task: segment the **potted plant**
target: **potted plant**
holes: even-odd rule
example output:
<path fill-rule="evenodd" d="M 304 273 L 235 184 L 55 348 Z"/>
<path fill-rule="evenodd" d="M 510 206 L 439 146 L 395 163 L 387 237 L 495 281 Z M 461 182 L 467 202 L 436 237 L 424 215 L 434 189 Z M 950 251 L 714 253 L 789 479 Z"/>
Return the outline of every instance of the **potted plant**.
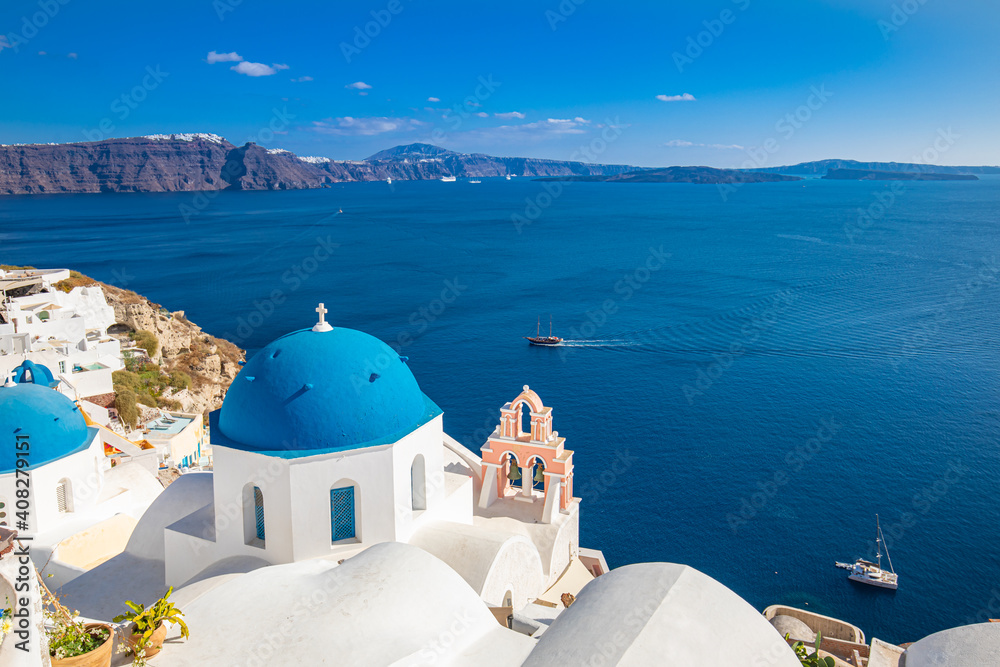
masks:
<path fill-rule="evenodd" d="M 800 641 L 795 642 L 792 647 L 801 664 L 805 667 L 835 667 L 835 662 L 834 658 L 829 656 L 821 657 L 818 655 L 822 641 L 822 633 L 818 631 L 814 644 L 815 650 L 810 654 L 805 647 L 804 642 Z M 788 642 L 789 635 L 786 632 L 785 638 Z"/>
<path fill-rule="evenodd" d="M 112 629 L 107 624 L 85 623 L 75 620 L 71 616 L 67 617 L 56 616 L 50 618 L 51 626 L 45 630 L 48 637 L 51 662 L 53 667 L 110 667 L 112 655 L 113 637 Z"/>
<path fill-rule="evenodd" d="M 110 667 L 114 638 L 114 634 L 110 625 L 99 623 L 86 623 L 77 619 L 79 614 L 68 610 L 48 589 L 39 578 L 39 583 L 46 607 L 45 616 L 47 621 L 45 630 L 48 641 L 52 667 Z"/>
<path fill-rule="evenodd" d="M 164 596 L 147 608 L 131 601 L 125 602 L 130 611 L 113 617 L 114 622 L 131 621 L 131 635 L 128 640 L 129 648 L 133 655 L 133 666 L 139 667 L 145 663 L 145 659 L 153 657 L 161 650 L 166 634 L 165 622 L 176 623 L 180 628 L 182 637 L 189 638 L 188 627 L 182 618 L 183 613 L 168 600 L 174 588 L 170 587 Z"/>

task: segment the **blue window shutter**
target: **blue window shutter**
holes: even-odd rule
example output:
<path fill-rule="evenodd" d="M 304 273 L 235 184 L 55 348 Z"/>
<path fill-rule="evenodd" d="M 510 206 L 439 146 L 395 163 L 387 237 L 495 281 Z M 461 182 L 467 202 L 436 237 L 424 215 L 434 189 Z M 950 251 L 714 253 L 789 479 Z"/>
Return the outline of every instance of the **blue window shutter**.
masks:
<path fill-rule="evenodd" d="M 262 541 L 265 541 L 265 530 L 264 509 L 262 492 L 256 485 L 253 490 L 254 496 L 254 501 L 256 524 L 256 537 Z"/>
<path fill-rule="evenodd" d="M 355 524 L 355 500 L 353 487 L 344 487 L 330 490 L 331 506 L 331 520 L 332 542 L 356 537 Z"/>

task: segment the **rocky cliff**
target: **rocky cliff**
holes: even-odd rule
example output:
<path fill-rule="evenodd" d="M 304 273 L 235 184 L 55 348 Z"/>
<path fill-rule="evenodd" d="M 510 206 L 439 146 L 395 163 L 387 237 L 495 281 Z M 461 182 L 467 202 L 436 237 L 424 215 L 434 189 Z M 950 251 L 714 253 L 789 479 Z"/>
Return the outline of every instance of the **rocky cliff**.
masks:
<path fill-rule="evenodd" d="M 348 181 L 437 179 L 445 175 L 458 177 L 588 175 L 618 174 L 635 168 L 625 166 L 457 153 L 425 144 L 400 146 L 359 161 L 335 161 L 327 158 L 301 157 L 281 149 L 265 149 L 251 142 L 238 147 L 221 137 L 209 134 L 159 135 L 85 143 L 37 145 L 0 145 L 0 195 L 71 193 L 305 189 Z"/>
<path fill-rule="evenodd" d="M 114 310 L 119 329 L 130 331 L 150 331 L 157 337 L 159 347 L 152 359 L 166 373 L 182 371 L 191 377 L 191 386 L 186 389 L 167 391 L 163 397 L 178 402 L 184 412 L 203 413 L 220 408 L 226 391 L 240 369 L 239 362 L 245 360 L 245 352 L 230 342 L 204 333 L 200 327 L 186 319 L 182 311 L 171 312 L 134 292 L 122 289 L 75 274 L 74 285 L 97 284 L 103 289 L 108 303 Z"/>

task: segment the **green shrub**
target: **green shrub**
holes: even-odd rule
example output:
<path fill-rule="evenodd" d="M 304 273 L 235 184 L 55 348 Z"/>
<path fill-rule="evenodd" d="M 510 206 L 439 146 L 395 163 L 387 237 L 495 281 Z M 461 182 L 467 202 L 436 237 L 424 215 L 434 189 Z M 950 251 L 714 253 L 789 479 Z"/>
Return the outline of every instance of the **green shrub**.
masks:
<path fill-rule="evenodd" d="M 121 385 L 115 385 L 116 396 L 114 404 L 117 411 L 124 424 L 132 428 L 136 428 L 139 418 L 139 411 L 136 404 L 136 394 L 130 389 Z"/>
<path fill-rule="evenodd" d="M 137 389 L 141 385 L 141 381 L 139 375 L 133 372 L 126 370 L 121 370 L 117 371 L 114 371 L 112 375 L 114 384 L 123 386 L 133 390 Z"/>
<path fill-rule="evenodd" d="M 141 372 L 145 363 L 144 358 L 136 355 L 131 351 L 123 351 L 123 358 L 126 369 L 134 373 L 138 373 Z"/>
<path fill-rule="evenodd" d="M 147 330 L 140 330 L 130 334 L 131 338 L 135 341 L 137 346 L 145 350 L 152 359 L 157 353 L 159 344 L 155 334 Z"/>
<path fill-rule="evenodd" d="M 142 388 L 135 393 L 136 401 L 149 407 L 157 407 L 157 399 L 148 388 Z"/>
<path fill-rule="evenodd" d="M 170 375 L 168 383 L 172 387 L 181 390 L 190 388 L 191 384 L 191 376 L 182 371 L 175 371 Z"/>

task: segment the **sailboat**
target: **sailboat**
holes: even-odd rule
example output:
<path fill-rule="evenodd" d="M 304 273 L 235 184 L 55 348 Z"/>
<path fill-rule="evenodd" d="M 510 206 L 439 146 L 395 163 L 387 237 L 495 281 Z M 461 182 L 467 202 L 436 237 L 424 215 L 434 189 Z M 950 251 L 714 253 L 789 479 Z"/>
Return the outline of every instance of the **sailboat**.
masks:
<path fill-rule="evenodd" d="M 528 340 L 530 345 L 545 346 L 553 346 L 560 345 L 563 341 L 563 339 L 552 334 L 552 322 L 550 316 L 550 331 L 549 335 L 544 337 L 540 335 L 540 316 L 536 327 L 536 337 L 523 337 Z"/>
<path fill-rule="evenodd" d="M 875 586 L 895 590 L 898 586 L 898 576 L 894 571 L 886 545 L 886 555 L 889 565 L 889 570 L 883 570 L 881 566 L 882 550 L 884 539 L 880 526 L 878 514 L 876 515 L 877 531 L 876 539 L 877 549 L 877 564 L 863 559 L 858 559 L 854 564 L 837 562 L 836 566 L 850 571 L 848 579 Z"/>
<path fill-rule="evenodd" d="M 390 185 L 392 184 L 392 180 L 391 177 L 389 177 L 386 179 L 386 183 Z"/>

